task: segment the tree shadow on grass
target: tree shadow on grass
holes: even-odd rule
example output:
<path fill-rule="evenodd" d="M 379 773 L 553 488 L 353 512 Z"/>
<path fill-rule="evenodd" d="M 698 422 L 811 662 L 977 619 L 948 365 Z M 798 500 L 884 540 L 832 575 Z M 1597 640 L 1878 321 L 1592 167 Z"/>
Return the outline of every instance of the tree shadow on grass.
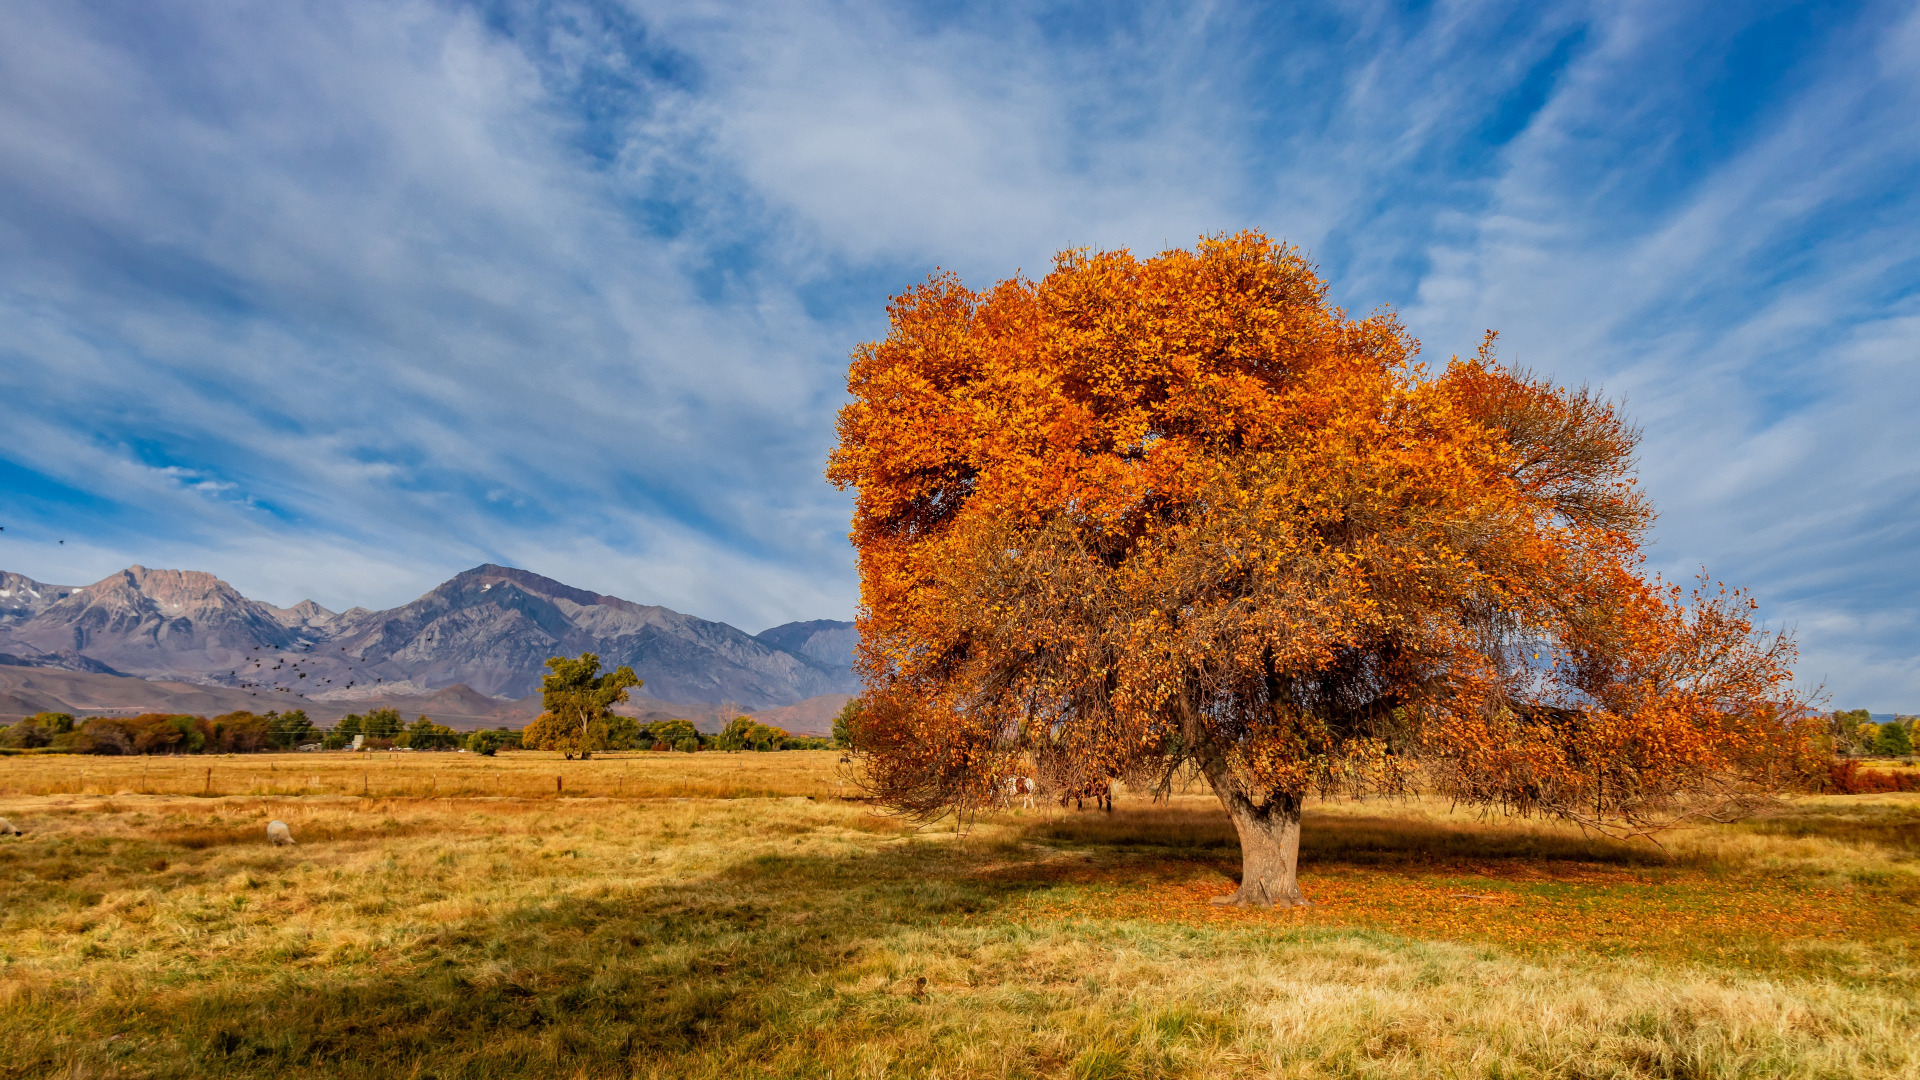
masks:
<path fill-rule="evenodd" d="M 619 1075 L 656 1068 L 665 1073 L 711 1071 L 716 1060 L 794 1059 L 794 1045 L 823 1039 L 819 1062 L 832 1061 L 825 1028 L 876 1026 L 914 1006 L 921 983 L 845 996 L 845 985 L 875 980 L 862 966 L 876 942 L 962 918 L 990 916 L 1012 897 L 1048 886 L 992 879 L 971 872 L 992 850 L 908 842 L 855 858 L 756 856 L 701 882 L 529 904 L 417 935 L 383 958 L 378 972 L 292 965 L 273 973 L 263 964 L 204 984 L 131 987 L 78 999 L 69 988 L 15 998 L 0 1047 L 0 1076 L 85 1075 L 196 1076 L 326 1075 L 331 1077 Z"/>
<path fill-rule="evenodd" d="M 1920 800 L 1885 801 L 1868 797 L 1786 806 L 1777 811 L 1739 824 L 1736 828 L 1764 835 L 1801 839 L 1816 838 L 1852 845 L 1871 845 L 1902 852 L 1920 852 Z"/>
<path fill-rule="evenodd" d="M 1467 823 L 1438 822 L 1397 813 L 1395 803 L 1381 802 L 1374 813 L 1317 813 L 1310 806 L 1303 818 L 1300 859 L 1303 873 L 1335 866 L 1416 868 L 1455 865 L 1570 863 L 1609 866 L 1674 866 L 1681 861 L 1668 851 L 1645 841 L 1622 841 L 1599 834 L 1515 828 L 1509 819 Z M 1032 840 L 1089 849 L 1104 848 L 1136 854 L 1188 859 L 1238 869 L 1238 840 L 1229 819 L 1216 808 L 1154 806 L 1117 808 L 1113 813 L 1074 813 L 1025 826 L 1022 833 Z"/>

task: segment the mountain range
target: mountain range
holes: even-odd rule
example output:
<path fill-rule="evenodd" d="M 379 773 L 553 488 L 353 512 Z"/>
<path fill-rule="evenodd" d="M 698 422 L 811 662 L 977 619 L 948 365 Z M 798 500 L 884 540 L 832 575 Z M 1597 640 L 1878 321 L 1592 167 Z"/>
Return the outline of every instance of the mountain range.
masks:
<path fill-rule="evenodd" d="M 340 708 L 461 687 L 506 703 L 537 693 L 547 657 L 595 652 L 606 666 L 629 665 L 644 681 L 644 697 L 663 703 L 730 703 L 742 709 L 769 709 L 859 690 L 850 666 L 857 635 L 851 623 L 825 620 L 791 623 L 752 636 L 730 625 L 579 589 L 523 570 L 489 564 L 459 574 L 410 603 L 386 610 L 331 612 L 309 600 L 285 609 L 250 599 L 212 574 L 134 566 L 85 587 L 52 585 L 0 571 L 0 665 L 162 680 L 241 692 L 285 708 L 310 704 Z"/>

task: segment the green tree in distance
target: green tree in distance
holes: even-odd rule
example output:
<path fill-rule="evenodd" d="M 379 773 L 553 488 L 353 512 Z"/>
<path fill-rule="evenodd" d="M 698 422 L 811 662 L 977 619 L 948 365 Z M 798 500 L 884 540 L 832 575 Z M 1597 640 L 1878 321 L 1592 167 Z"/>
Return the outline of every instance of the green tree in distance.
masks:
<path fill-rule="evenodd" d="M 396 745 L 419 750 L 430 750 L 449 749 L 461 744 L 463 737 L 448 727 L 434 723 L 427 716 L 422 715 L 396 739 Z"/>
<path fill-rule="evenodd" d="M 598 655 L 584 652 L 579 658 L 551 657 L 546 664 L 552 673 L 544 677 L 542 685 L 544 712 L 523 732 L 523 744 L 532 749 L 559 749 L 567 759 L 588 759 L 593 751 L 608 748 L 615 733 L 611 706 L 627 701 L 627 690 L 644 684 L 627 665 L 602 674 Z"/>
<path fill-rule="evenodd" d="M 370 739 L 378 739 L 391 740 L 396 738 L 404 728 L 405 723 L 399 711 L 393 708 L 374 709 L 365 718 L 362 725 L 362 731 Z"/>
<path fill-rule="evenodd" d="M 294 709 L 285 713 L 269 712 L 265 717 L 270 726 L 269 742 L 272 747 L 278 749 L 290 749 L 305 743 L 318 740 L 319 734 L 304 710 Z"/>
<path fill-rule="evenodd" d="M 864 700 L 860 697 L 854 697 L 846 703 L 834 718 L 832 726 L 832 742 L 835 749 L 852 749 L 855 743 L 856 731 L 864 706 Z"/>
<path fill-rule="evenodd" d="M 681 744 L 691 739 L 696 750 L 700 741 L 699 733 L 692 722 L 685 719 L 675 718 L 653 722 L 647 725 L 642 734 L 641 745 L 657 750 L 668 750 L 681 749 Z"/>
<path fill-rule="evenodd" d="M 467 736 L 465 746 L 468 751 L 484 756 L 495 756 L 500 749 L 516 749 L 520 745 L 518 733 L 506 728 L 476 730 Z"/>
<path fill-rule="evenodd" d="M 747 716 L 741 715 L 730 721 L 714 741 L 715 749 L 727 751 L 752 750 L 757 751 L 772 751 L 785 749 L 790 736 L 784 730 L 759 723 Z"/>
<path fill-rule="evenodd" d="M 1872 751 L 1878 756 L 1904 757 L 1913 755 L 1914 747 L 1909 729 L 1897 718 L 1893 721 L 1879 725 Z"/>

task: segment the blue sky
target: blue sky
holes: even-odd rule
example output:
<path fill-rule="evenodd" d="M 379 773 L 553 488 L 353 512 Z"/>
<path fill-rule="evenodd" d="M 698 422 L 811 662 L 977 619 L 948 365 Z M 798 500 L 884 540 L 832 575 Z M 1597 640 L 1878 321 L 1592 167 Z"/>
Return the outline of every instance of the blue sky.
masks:
<path fill-rule="evenodd" d="M 1508 360 L 1618 396 L 1645 431 L 1643 477 L 1662 514 L 1650 565 L 1683 578 L 1699 567 L 1757 589 L 1767 619 L 1798 631 L 1804 676 L 1844 707 L 1920 711 L 1920 17 L 1914 4 L 1093 4 L 220 2 L 156 5 L 15 0 L 0 19 L 0 569 L 83 584 L 131 563 L 209 570 L 274 603 L 388 606 L 487 559 L 755 629 L 794 618 L 851 616 L 856 594 L 843 497 L 820 480 L 850 347 L 883 331 L 885 298 L 941 265 L 983 285 L 1078 245 L 1151 251 L 1254 226 L 1305 246 L 1352 310 L 1392 305 L 1437 362 L 1497 328 Z"/>

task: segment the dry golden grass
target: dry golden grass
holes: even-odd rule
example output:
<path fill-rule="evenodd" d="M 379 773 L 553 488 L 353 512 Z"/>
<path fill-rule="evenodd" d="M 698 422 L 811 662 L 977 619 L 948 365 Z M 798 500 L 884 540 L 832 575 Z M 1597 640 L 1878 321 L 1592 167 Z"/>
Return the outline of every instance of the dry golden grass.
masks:
<path fill-rule="evenodd" d="M 412 798 L 494 796 L 520 798 L 597 797 L 682 797 L 723 798 L 841 794 L 835 753 L 689 755 L 636 752 L 601 755 L 587 761 L 566 761 L 551 753 L 509 752 L 490 758 L 468 753 L 393 751 L 370 753 L 300 753 L 158 757 L 97 757 L 62 755 L 0 757 L 0 796 L 82 794 L 238 795 L 396 797 Z"/>
<path fill-rule="evenodd" d="M 1815 1077 L 1920 1075 L 1920 955 L 1914 951 L 1920 796 L 1806 799 L 1763 821 L 1677 834 L 1662 852 L 1531 821 L 1483 820 L 1426 802 L 1316 805 L 1308 817 L 1303 882 L 1317 906 L 1288 913 L 1217 909 L 1204 899 L 1229 890 L 1236 852 L 1225 818 L 1195 794 L 1157 805 L 1124 796 L 1115 814 L 1032 811 L 916 832 L 839 793 L 833 753 L 640 755 L 579 763 L 538 755 L 300 755 L 205 759 L 0 758 L 0 811 L 27 834 L 0 840 L 0 1076 L 896 1076 Z M 264 823 L 287 820 L 301 846 L 268 847 Z"/>

